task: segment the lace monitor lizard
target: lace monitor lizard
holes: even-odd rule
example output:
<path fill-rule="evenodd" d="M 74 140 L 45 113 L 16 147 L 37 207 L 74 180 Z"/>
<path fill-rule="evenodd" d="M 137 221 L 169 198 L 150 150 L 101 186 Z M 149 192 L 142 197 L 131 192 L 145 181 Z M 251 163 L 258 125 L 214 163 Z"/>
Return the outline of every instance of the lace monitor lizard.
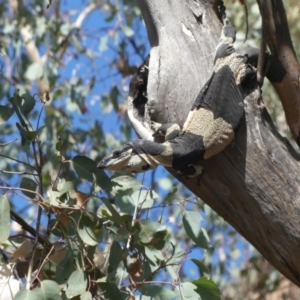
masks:
<path fill-rule="evenodd" d="M 220 40 L 215 53 L 213 73 L 198 95 L 181 130 L 177 124 L 161 124 L 150 122 L 154 131 L 154 136 L 161 135 L 165 136 L 165 143 L 158 143 L 149 139 L 142 139 L 126 143 L 103 158 L 98 164 L 98 168 L 131 173 L 143 172 L 161 165 L 171 167 L 186 176 L 193 177 L 201 174 L 202 168 L 198 163 L 219 153 L 232 142 L 236 131 L 244 113 L 242 89 L 242 84 L 256 77 L 256 70 L 248 61 L 248 56 L 240 54 L 233 48 L 236 33 L 234 28 L 228 19 L 224 18 Z M 132 77 L 131 86 L 142 84 L 136 77 Z M 130 116 L 131 120 L 136 120 Z"/>

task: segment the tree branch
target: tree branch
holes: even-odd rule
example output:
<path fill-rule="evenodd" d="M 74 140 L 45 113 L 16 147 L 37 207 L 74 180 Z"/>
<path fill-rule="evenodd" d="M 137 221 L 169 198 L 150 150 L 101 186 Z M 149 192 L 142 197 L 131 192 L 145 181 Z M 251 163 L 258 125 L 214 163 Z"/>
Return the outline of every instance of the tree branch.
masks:
<path fill-rule="evenodd" d="M 298 254 L 300 246 L 300 229 L 298 225 L 300 210 L 300 158 L 285 139 L 278 134 L 260 98 L 260 91 L 257 86 L 250 91 L 245 91 L 245 119 L 238 132 L 235 140 L 221 153 L 203 162 L 204 174 L 199 185 L 196 179 L 183 180 L 172 170 L 168 170 L 181 181 L 193 192 L 210 206 L 261 252 L 264 257 L 284 275 L 300 287 L 300 258 Z M 212 57 L 218 41 L 221 26 L 216 11 L 217 1 L 206 2 L 189 0 L 181 1 L 140 0 L 139 4 L 145 21 L 151 46 L 151 56 L 149 64 L 149 74 L 147 90 L 148 98 L 145 120 L 150 119 L 161 123 L 174 122 L 182 125 L 197 95 L 211 73 L 213 64 Z"/>
<path fill-rule="evenodd" d="M 277 78 L 272 83 L 278 94 L 283 105 L 287 121 L 293 136 L 299 146 L 300 146 L 300 69 L 290 36 L 287 20 L 284 7 L 282 0 L 257 0 L 261 14 L 263 23 L 266 27 L 267 35 L 267 42 L 272 54 L 274 58 L 274 63 L 281 66 L 281 72 L 275 75 Z"/>

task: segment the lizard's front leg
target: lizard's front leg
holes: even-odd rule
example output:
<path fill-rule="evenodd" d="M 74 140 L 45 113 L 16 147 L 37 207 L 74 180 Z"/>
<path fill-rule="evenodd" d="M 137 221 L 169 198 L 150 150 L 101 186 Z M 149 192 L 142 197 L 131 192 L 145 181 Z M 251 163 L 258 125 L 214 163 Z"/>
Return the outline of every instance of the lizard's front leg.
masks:
<path fill-rule="evenodd" d="M 180 126 L 176 123 L 168 123 L 162 124 L 151 121 L 151 129 L 154 131 L 153 136 L 154 137 L 164 137 L 165 141 L 168 141 L 173 139 L 177 137 L 179 134 L 181 130 L 180 131 Z"/>

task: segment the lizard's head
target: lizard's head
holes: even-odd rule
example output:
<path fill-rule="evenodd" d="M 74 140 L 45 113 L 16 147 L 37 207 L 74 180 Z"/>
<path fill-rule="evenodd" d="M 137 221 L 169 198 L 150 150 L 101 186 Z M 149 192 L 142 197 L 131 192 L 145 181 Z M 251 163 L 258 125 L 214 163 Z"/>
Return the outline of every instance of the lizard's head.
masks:
<path fill-rule="evenodd" d="M 120 172 L 135 173 L 143 172 L 152 169 L 158 165 L 152 166 L 144 159 L 143 159 L 142 155 L 138 155 L 136 151 L 134 150 L 133 143 L 127 143 L 122 146 L 116 149 L 112 152 L 106 156 L 98 163 L 97 168 Z"/>

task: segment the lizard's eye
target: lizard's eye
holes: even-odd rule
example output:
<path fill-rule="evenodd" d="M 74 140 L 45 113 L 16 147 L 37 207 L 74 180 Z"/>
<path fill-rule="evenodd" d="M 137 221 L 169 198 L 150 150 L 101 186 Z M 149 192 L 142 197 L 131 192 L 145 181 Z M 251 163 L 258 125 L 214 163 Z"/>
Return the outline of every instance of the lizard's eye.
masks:
<path fill-rule="evenodd" d="M 114 150 L 113 156 L 116 157 L 120 156 L 121 152 L 122 151 L 117 150 L 115 152 Z"/>

